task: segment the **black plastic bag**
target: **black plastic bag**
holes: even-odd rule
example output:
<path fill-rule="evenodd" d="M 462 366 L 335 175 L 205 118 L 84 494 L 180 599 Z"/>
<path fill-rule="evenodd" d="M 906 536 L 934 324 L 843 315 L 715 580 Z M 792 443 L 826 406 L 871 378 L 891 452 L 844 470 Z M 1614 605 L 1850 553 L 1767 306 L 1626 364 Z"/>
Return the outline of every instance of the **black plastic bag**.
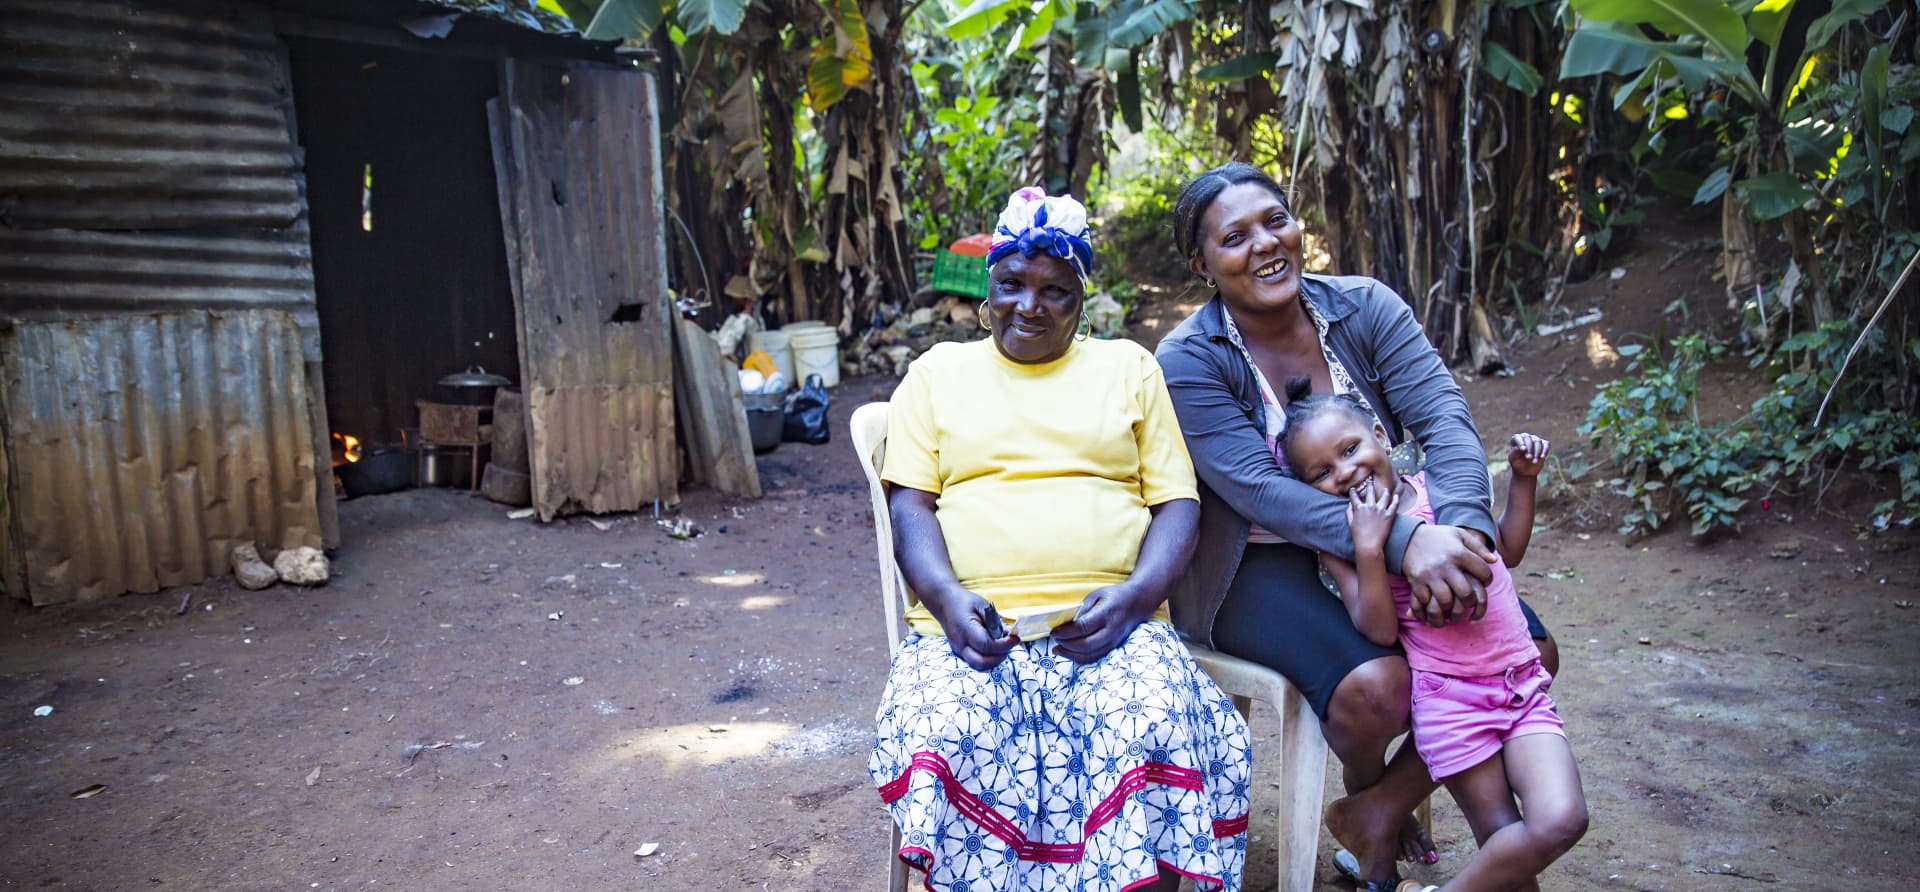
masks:
<path fill-rule="evenodd" d="M 802 386 L 787 400 L 782 437 L 783 441 L 822 444 L 829 442 L 827 412 L 830 400 L 822 378 L 818 374 L 808 376 Z"/>

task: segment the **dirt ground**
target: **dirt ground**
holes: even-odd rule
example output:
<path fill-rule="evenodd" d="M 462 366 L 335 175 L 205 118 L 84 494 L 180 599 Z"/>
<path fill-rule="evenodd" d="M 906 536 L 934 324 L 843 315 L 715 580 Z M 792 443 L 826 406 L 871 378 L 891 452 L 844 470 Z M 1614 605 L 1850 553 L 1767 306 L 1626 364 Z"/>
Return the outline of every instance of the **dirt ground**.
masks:
<path fill-rule="evenodd" d="M 859 379 L 837 388 L 830 445 L 784 445 L 759 461 L 768 497 L 751 503 L 688 490 L 678 510 L 704 530 L 697 539 L 674 540 L 648 514 L 540 525 L 458 492 L 418 491 L 344 502 L 335 581 L 320 589 L 243 592 L 225 581 L 69 608 L 0 607 L 0 807 L 14 822 L 0 846 L 0 887 L 92 889 L 882 889 L 887 821 L 864 771 L 867 740 L 887 661 L 866 495 L 844 428 L 853 406 L 889 393 L 891 379 Z M 1593 829 L 1544 879 L 1546 889 L 1727 890 L 1907 889 L 1920 873 L 1904 848 L 1920 834 L 1920 625 L 1912 534 L 1856 537 L 1871 493 L 1845 482 L 1823 504 L 1781 497 L 1749 513 L 1744 535 L 1702 545 L 1679 532 L 1631 542 L 1613 533 L 1618 503 L 1585 480 L 1548 501 L 1519 586 L 1559 636 L 1565 666 L 1556 689 L 1585 778 Z M 1491 453 L 1516 429 L 1532 430 L 1569 452 L 1595 383 L 1619 372 L 1604 348 L 1712 315 L 1725 301 L 1685 220 L 1645 233 L 1622 278 L 1597 277 L 1562 298 L 1567 311 L 1604 310 L 1600 324 L 1516 341 L 1513 375 L 1464 382 Z M 1255 710 L 1257 785 L 1249 890 L 1274 887 L 1272 812 L 1279 799 L 1263 770 L 1272 713 Z M 1471 854 L 1472 837 L 1443 792 L 1434 804 L 1441 879 Z M 1172 288 L 1140 327 L 1145 341 L 1164 331 L 1182 293 Z M 1744 374 L 1715 378 L 1716 400 L 1750 397 Z M 1321 886 L 1346 889 L 1334 880 L 1323 835 Z"/>

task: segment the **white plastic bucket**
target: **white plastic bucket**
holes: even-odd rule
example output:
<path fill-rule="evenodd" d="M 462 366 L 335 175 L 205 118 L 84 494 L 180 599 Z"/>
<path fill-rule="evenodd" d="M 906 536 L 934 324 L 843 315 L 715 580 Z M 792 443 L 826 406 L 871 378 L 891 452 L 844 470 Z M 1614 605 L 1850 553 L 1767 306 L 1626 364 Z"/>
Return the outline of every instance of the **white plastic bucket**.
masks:
<path fill-rule="evenodd" d="M 827 323 L 819 320 L 802 320 L 783 325 L 780 330 L 790 336 L 804 330 L 827 328 Z"/>
<path fill-rule="evenodd" d="M 793 383 L 799 380 L 795 375 L 794 361 L 788 333 L 784 331 L 755 331 L 750 334 L 749 339 L 750 350 L 768 352 L 778 372 L 789 382 Z"/>
<path fill-rule="evenodd" d="M 793 357 L 796 385 L 804 384 L 808 376 L 816 374 L 821 376 L 826 387 L 834 387 L 839 383 L 838 336 L 837 331 L 822 324 L 800 328 L 789 333 L 789 342 Z"/>

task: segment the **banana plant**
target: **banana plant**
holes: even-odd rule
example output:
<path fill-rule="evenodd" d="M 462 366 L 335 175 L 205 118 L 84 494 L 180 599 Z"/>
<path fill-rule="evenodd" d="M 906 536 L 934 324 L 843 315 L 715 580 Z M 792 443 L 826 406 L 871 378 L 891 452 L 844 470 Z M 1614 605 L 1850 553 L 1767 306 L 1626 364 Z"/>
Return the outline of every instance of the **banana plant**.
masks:
<path fill-rule="evenodd" d="M 740 31 L 753 0 L 596 0 L 540 0 L 541 8 L 564 13 L 577 23 L 586 22 L 581 33 L 593 40 L 645 40 L 662 25 L 671 22 L 680 36 L 711 33 L 727 37 Z M 823 0 L 822 7 L 828 14 L 822 35 L 813 48 L 807 73 L 808 103 L 817 112 L 822 112 L 844 99 L 848 89 L 869 89 L 872 73 L 873 52 L 859 0 Z"/>
<path fill-rule="evenodd" d="M 831 0 L 832 14 L 828 33 L 814 47 L 807 75 L 809 104 L 815 112 L 823 112 L 842 100 L 849 89 L 868 89 L 872 76 L 873 52 L 864 18 L 857 0 Z"/>
<path fill-rule="evenodd" d="M 1652 105 L 1661 91 L 1674 82 L 1696 96 L 1720 89 L 1744 108 L 1752 123 L 1745 131 L 1766 142 L 1785 139 L 1784 126 L 1834 40 L 1846 27 L 1882 9 L 1887 0 L 1840 0 L 1811 24 L 1791 66 L 1780 55 L 1795 43 L 1782 39 L 1796 0 L 1572 0 L 1571 7 L 1580 19 L 1563 56 L 1560 75 L 1564 80 L 1608 73 L 1624 80 L 1613 96 L 1616 110 L 1638 100 Z M 1744 179 L 1735 180 L 1733 164 L 1710 173 L 1695 196 L 1696 204 L 1717 200 L 1731 186 L 1758 221 L 1783 217 L 1819 195 L 1781 162 L 1789 156 L 1778 142 L 1751 147 L 1761 156 Z M 1884 94 L 1884 76 L 1876 84 L 1870 72 L 1862 90 Z M 1757 74 L 1747 62 L 1750 58 L 1764 58 Z M 1664 39 L 1646 35 L 1649 27 L 1665 35 Z"/>
<path fill-rule="evenodd" d="M 1144 120 L 1140 73 L 1142 52 L 1156 37 L 1195 17 L 1195 4 L 1186 0 L 1101 0 L 1076 4 L 1068 0 L 974 0 L 942 25 L 947 36 L 955 41 L 1005 37 L 1008 56 L 1025 51 L 1041 56 L 1050 50 L 1054 35 L 1065 35 L 1065 50 L 1073 71 L 1112 82 L 1119 112 L 1131 130 L 1141 130 Z"/>
<path fill-rule="evenodd" d="M 1563 56 L 1562 79 L 1608 74 L 1624 81 L 1614 94 L 1615 109 L 1637 102 L 1653 106 L 1676 86 L 1702 114 L 1722 116 L 1735 126 L 1723 128 L 1722 165 L 1704 178 L 1694 197 L 1695 203 L 1723 202 L 1723 269 L 1730 298 L 1744 300 L 1762 280 L 1754 250 L 1753 222 L 1778 221 L 1816 322 L 1835 316 L 1816 230 L 1844 208 L 1830 184 L 1855 133 L 1866 142 L 1876 164 L 1880 117 L 1874 110 L 1876 96 L 1886 96 L 1885 67 L 1873 65 L 1874 51 L 1867 52 L 1867 65 L 1838 56 L 1848 29 L 1886 8 L 1887 0 L 1834 0 L 1821 15 L 1795 15 L 1797 0 L 1570 0 L 1579 21 Z M 1811 84 L 1830 94 L 1836 89 L 1852 91 L 1849 102 L 1805 108 Z M 1879 169 L 1868 172 L 1878 197 Z"/>
<path fill-rule="evenodd" d="M 899 73 L 899 31 L 908 11 L 902 0 L 537 0 L 561 9 L 588 38 L 645 42 L 663 54 L 659 65 L 667 205 L 685 220 L 680 230 L 692 250 L 673 245 L 683 269 L 700 268 L 704 274 L 684 284 L 768 305 L 780 319 L 825 318 L 842 322 L 867 318 L 875 299 L 903 299 L 914 292 L 914 272 L 904 247 L 897 147 L 903 94 L 913 88 Z"/>

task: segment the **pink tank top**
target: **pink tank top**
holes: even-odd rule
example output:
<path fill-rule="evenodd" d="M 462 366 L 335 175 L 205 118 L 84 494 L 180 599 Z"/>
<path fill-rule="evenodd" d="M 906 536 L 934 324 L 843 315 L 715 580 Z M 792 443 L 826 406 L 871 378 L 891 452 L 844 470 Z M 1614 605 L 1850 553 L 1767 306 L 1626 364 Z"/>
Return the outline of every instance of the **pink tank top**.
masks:
<path fill-rule="evenodd" d="M 1459 677 L 1496 676 L 1541 657 L 1520 608 L 1516 587 L 1503 559 L 1493 564 L 1493 578 L 1487 589 L 1488 607 L 1485 616 L 1476 623 L 1462 619 L 1437 629 L 1405 615 L 1413 601 L 1411 586 L 1404 577 L 1394 575 L 1389 577 L 1400 625 L 1400 640 L 1412 668 Z M 1402 504 L 1401 512 L 1431 523 L 1436 522 L 1428 492 L 1425 471 L 1402 478 L 1412 486 L 1414 497 L 1411 505 Z"/>

